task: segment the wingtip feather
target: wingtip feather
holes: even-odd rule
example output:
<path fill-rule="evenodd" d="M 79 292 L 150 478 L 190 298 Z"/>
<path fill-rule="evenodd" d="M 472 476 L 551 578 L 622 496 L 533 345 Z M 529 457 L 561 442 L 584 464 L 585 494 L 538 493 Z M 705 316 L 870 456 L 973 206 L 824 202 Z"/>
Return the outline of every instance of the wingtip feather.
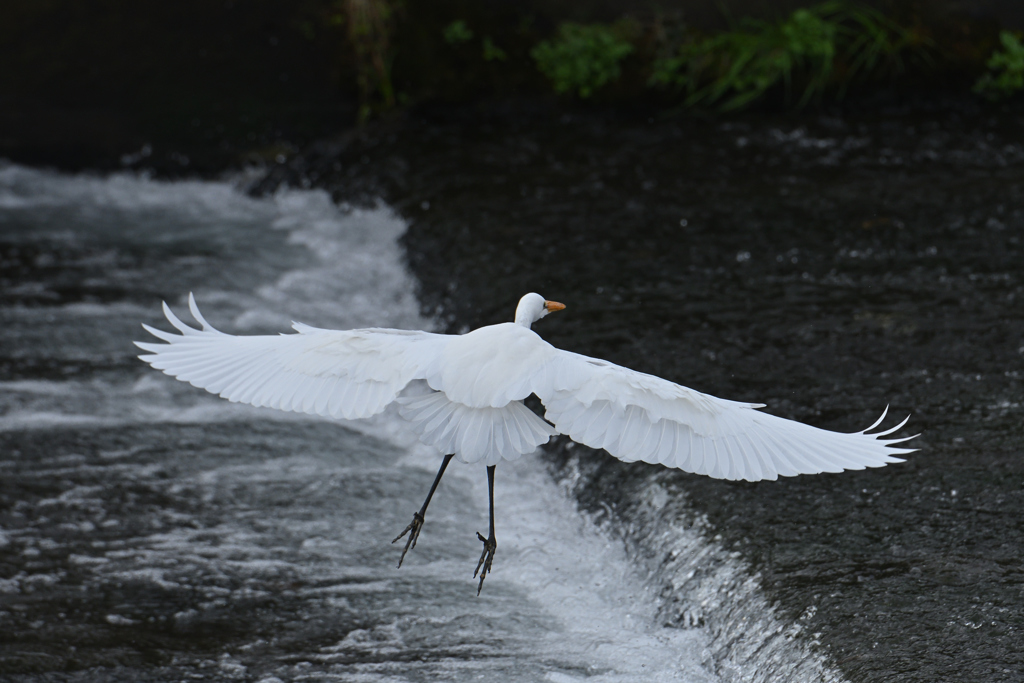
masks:
<path fill-rule="evenodd" d="M 884 431 L 871 434 L 871 436 L 877 438 L 891 434 L 897 431 L 907 424 L 911 416 L 909 413 L 906 418 L 896 426 Z"/>
<path fill-rule="evenodd" d="M 162 308 L 165 316 L 170 323 L 184 335 L 194 335 L 198 333 L 198 331 L 185 324 L 176 316 L 167 303 L 163 300 L 162 304 Z"/>
<path fill-rule="evenodd" d="M 218 331 L 210 325 L 201 313 L 199 309 L 194 296 L 192 292 L 189 292 L 188 299 L 188 303 L 190 311 L 195 320 L 201 324 L 203 331 L 212 332 Z"/>
<path fill-rule="evenodd" d="M 905 442 L 918 437 L 920 433 L 910 436 L 893 439 L 879 440 L 887 446 L 891 445 Z"/>
<path fill-rule="evenodd" d="M 181 339 L 181 335 L 175 335 L 153 327 L 143 323 L 142 326 L 145 331 L 161 340 L 172 344 L 176 339 Z"/>
<path fill-rule="evenodd" d="M 876 428 L 882 423 L 886 416 L 890 405 L 887 404 L 880 417 L 870 426 L 858 433 L 864 434 Z"/>

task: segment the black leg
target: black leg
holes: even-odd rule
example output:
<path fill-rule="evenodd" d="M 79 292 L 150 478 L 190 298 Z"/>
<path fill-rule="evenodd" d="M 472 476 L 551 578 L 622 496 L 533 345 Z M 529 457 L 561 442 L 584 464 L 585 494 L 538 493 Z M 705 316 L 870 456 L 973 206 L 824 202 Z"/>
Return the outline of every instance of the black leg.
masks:
<path fill-rule="evenodd" d="M 413 520 L 391 543 L 395 543 L 407 534 L 410 534 L 399 561 L 398 566 L 400 568 L 405 557 L 410 548 L 414 548 L 424 521 L 426 510 L 437 487 L 451 459 L 454 457 L 452 453 L 444 456 L 444 459 L 427 496 L 421 508 L 418 512 L 414 513 Z"/>
<path fill-rule="evenodd" d="M 489 503 L 490 523 L 489 536 L 485 539 L 478 531 L 477 535 L 480 541 L 484 543 L 483 551 L 477 565 L 476 571 L 474 573 L 474 579 L 479 572 L 480 581 L 478 588 L 478 595 L 480 595 L 485 577 L 491 570 L 492 563 L 497 546 L 495 536 L 494 513 L 494 478 L 495 466 L 487 466 L 489 493 Z"/>

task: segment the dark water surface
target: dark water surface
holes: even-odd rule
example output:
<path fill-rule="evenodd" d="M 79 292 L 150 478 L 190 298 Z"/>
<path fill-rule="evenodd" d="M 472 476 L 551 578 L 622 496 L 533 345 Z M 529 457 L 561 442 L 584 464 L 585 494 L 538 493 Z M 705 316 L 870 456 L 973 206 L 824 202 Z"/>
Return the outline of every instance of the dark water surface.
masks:
<path fill-rule="evenodd" d="M 272 175 L 257 191 L 311 179 L 345 198 L 384 195 L 411 222 L 405 241 L 425 312 L 440 316 L 453 332 L 508 319 L 519 295 L 535 290 L 569 307 L 536 326 L 541 335 L 562 348 L 597 356 L 726 398 L 767 403 L 769 412 L 834 430 L 862 430 L 890 404 L 889 425 L 911 412 L 910 433 L 922 432 L 909 462 L 877 470 L 799 477 L 776 482 L 730 483 L 642 464 L 623 465 L 604 454 L 561 442 L 548 450 L 548 462 L 586 510 L 609 517 L 662 590 L 661 622 L 706 625 L 721 652 L 740 652 L 750 637 L 730 614 L 745 579 L 707 584 L 715 562 L 685 559 L 679 533 L 694 526 L 745 565 L 796 641 L 810 643 L 852 681 L 1024 681 L 1024 437 L 1022 379 L 1024 360 L 1024 129 L 1021 115 L 954 108 L 939 111 L 720 123 L 567 115 L 538 123 L 435 116 L 317 149 Z M 782 669 L 765 680 L 787 680 Z"/>

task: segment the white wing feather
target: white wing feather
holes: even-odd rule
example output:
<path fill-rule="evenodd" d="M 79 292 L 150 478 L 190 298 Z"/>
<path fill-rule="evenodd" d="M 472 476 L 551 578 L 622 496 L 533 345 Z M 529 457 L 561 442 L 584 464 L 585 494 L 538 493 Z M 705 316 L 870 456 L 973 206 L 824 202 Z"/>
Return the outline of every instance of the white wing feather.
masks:
<path fill-rule="evenodd" d="M 440 452 L 454 454 L 463 462 L 471 463 L 483 461 L 488 466 L 497 464 L 502 459 L 513 460 L 547 442 L 557 431 L 518 400 L 499 408 L 486 407 L 474 408 L 451 401 L 444 393 L 438 391 L 423 396 L 399 398 L 400 414 L 411 423 L 423 442 L 436 447 Z"/>
<path fill-rule="evenodd" d="M 794 475 L 876 467 L 903 461 L 895 456 L 915 451 L 891 446 L 915 437 L 880 439 L 904 426 L 906 419 L 893 429 L 873 434 L 865 433 L 880 424 L 888 409 L 869 429 L 850 434 L 827 431 L 758 411 L 763 405 L 727 401 L 689 389 L 660 378 L 569 352 L 560 352 L 535 373 L 531 386 L 546 406 L 545 416 L 560 432 L 585 445 L 604 449 L 621 460 L 654 463 L 723 479 L 754 481 Z"/>
<path fill-rule="evenodd" d="M 164 312 L 168 320 L 181 334 L 170 334 L 144 324 L 144 329 L 167 344 L 135 342 L 137 346 L 150 353 L 139 358 L 165 373 L 234 402 L 345 419 L 365 418 L 381 412 L 411 380 L 423 377 L 427 366 L 435 359 L 449 337 L 425 332 L 384 329 L 370 329 L 339 331 L 318 329 L 297 323 L 293 325 L 298 334 L 270 336 L 235 336 L 218 331 L 206 322 L 190 294 L 190 311 L 203 328 L 198 330 L 181 322 L 165 303 Z"/>

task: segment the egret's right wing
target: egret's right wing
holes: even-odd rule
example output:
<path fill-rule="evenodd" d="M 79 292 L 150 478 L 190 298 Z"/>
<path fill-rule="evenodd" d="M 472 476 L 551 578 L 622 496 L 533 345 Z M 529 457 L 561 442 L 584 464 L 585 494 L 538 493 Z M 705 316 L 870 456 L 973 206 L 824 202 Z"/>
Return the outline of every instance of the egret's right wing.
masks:
<path fill-rule="evenodd" d="M 167 319 L 181 334 L 172 334 L 144 325 L 146 330 L 167 344 L 134 342 L 147 353 L 139 358 L 165 373 L 234 402 L 345 419 L 365 418 L 382 411 L 411 380 L 422 378 L 428 365 L 435 360 L 450 337 L 426 332 L 387 329 L 325 330 L 296 323 L 292 326 L 299 333 L 274 336 L 235 336 L 218 331 L 205 321 L 190 293 L 189 302 L 190 310 L 203 329 L 196 329 L 181 322 L 165 303 L 163 307 Z"/>
<path fill-rule="evenodd" d="M 901 462 L 895 456 L 915 450 L 892 446 L 913 437 L 881 439 L 906 424 L 875 434 L 865 433 L 879 425 L 886 413 L 873 425 L 862 431 L 848 434 L 828 431 L 759 411 L 762 405 L 729 401 L 711 396 L 651 375 L 633 371 L 602 360 L 562 351 L 534 374 L 530 384 L 546 406 L 545 416 L 559 431 L 588 446 L 602 448 L 620 459 L 661 464 L 717 478 L 754 481 L 806 473 L 836 472 Z"/>

